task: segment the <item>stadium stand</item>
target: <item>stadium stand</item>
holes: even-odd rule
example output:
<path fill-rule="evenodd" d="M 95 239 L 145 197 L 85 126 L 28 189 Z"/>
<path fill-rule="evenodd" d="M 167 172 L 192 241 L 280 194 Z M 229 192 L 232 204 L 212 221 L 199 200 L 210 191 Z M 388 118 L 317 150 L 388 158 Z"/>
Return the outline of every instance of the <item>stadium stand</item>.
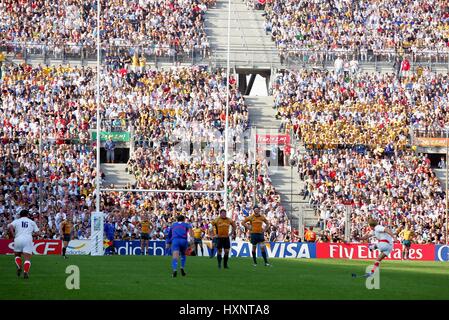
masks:
<path fill-rule="evenodd" d="M 439 136 L 445 131 L 446 107 L 449 96 L 447 75 L 435 74 L 426 70 L 421 74 L 411 73 L 403 75 L 356 74 L 352 76 L 325 71 L 303 71 L 285 71 L 277 76 L 273 89 L 278 117 L 282 119 L 281 130 L 292 130 L 307 148 L 307 154 L 297 153 L 299 175 L 306 185 L 302 191 L 320 218 L 320 226 L 328 232 L 333 239 L 343 238 L 345 202 L 350 201 L 354 207 L 351 230 L 353 241 L 362 234 L 361 226 L 365 225 L 369 216 L 376 215 L 383 221 L 398 228 L 403 227 L 407 221 L 412 222 L 418 242 L 445 243 L 443 237 L 443 224 L 445 209 L 443 190 L 430 165 L 430 160 L 413 152 L 410 143 L 411 130 L 427 136 Z"/>
<path fill-rule="evenodd" d="M 182 1 L 149 0 L 117 1 L 110 1 L 102 0 L 102 22 L 103 26 L 100 34 L 102 43 L 107 49 L 105 53 L 115 53 L 120 52 L 128 54 L 132 64 L 135 59 L 141 60 L 143 56 L 166 56 L 189 55 L 194 51 L 206 57 L 209 53 L 209 48 L 204 26 L 204 16 L 208 7 L 214 4 L 216 0 Z M 40 54 L 56 58 L 66 58 L 70 59 L 91 56 L 95 57 L 96 23 L 96 1 L 67 0 L 63 1 L 48 0 L 22 1 L 9 1 L 1 1 L 0 8 L 0 46 L 4 47 L 8 53 L 13 52 L 23 54 Z"/>
<path fill-rule="evenodd" d="M 449 49 L 449 9 L 446 1 L 437 0 L 424 3 L 408 0 L 399 2 L 395 1 L 357 1 L 335 0 L 328 1 L 320 0 L 313 1 L 305 0 L 275 0 L 267 1 L 264 6 L 266 22 L 264 27 L 266 32 L 271 35 L 281 54 L 285 57 L 290 55 L 308 59 L 330 60 L 334 61 L 338 55 L 354 54 L 360 61 L 373 61 L 375 57 L 394 62 L 394 57 L 408 52 L 414 61 L 447 60 Z"/>
<path fill-rule="evenodd" d="M 1 149 L 3 167 L 1 178 L 3 192 L 0 201 L 3 226 L 23 207 L 29 203 L 48 238 L 55 237 L 62 217 L 69 215 L 74 218 L 77 239 L 89 236 L 89 214 L 94 208 L 94 195 L 96 155 L 95 144 L 91 143 L 90 129 L 96 127 L 94 91 L 96 74 L 93 68 L 70 66 L 33 67 L 24 65 L 7 65 L 2 81 L 2 104 L 1 114 L 3 143 Z M 104 119 L 119 117 L 135 125 L 136 147 L 130 157 L 127 170 L 136 176 L 137 187 L 150 187 L 162 189 L 218 190 L 223 188 L 223 156 L 204 158 L 212 154 L 189 153 L 175 147 L 181 139 L 203 132 L 206 139 L 198 141 L 215 146 L 216 150 L 222 148 L 224 124 L 223 120 L 226 97 L 225 82 L 219 69 L 215 74 L 198 67 L 173 69 L 169 71 L 117 69 L 110 65 L 102 72 L 102 115 Z M 218 195 L 201 196 L 197 195 L 111 193 L 102 195 L 102 210 L 108 213 L 118 209 L 121 214 L 115 222 L 125 230 L 121 237 L 138 237 L 133 228 L 141 215 L 151 213 L 157 233 L 163 231 L 177 214 L 184 213 L 193 221 L 207 227 L 223 205 L 223 199 Z M 230 167 L 229 196 L 233 203 L 229 209 L 235 219 L 241 221 L 251 205 L 254 187 L 252 170 L 244 153 L 236 154 Z M 289 221 L 269 178 L 264 161 L 258 163 L 257 200 L 277 230 L 280 241 L 291 233 Z M 230 126 L 235 136 L 247 129 L 248 115 L 243 98 L 234 88 L 230 100 Z M 44 146 L 42 151 L 43 175 L 42 197 L 46 203 L 38 216 L 39 132 L 41 127 Z M 238 238 L 246 239 L 247 235 L 239 223 Z M 7 230 L 2 226 L 3 237 Z"/>
<path fill-rule="evenodd" d="M 449 5 L 443 0 L 420 1 L 274 0 L 243 0 L 249 10 L 263 10 L 265 32 L 270 35 L 282 58 L 295 57 L 309 65 L 299 70 L 280 70 L 270 91 L 273 95 L 281 132 L 294 134 L 307 151 L 296 150 L 295 165 L 304 188 L 301 192 L 316 212 L 322 232 L 317 239 L 329 237 L 331 241 L 342 241 L 344 230 L 344 203 L 350 202 L 353 206 L 351 241 L 362 233 L 368 216 L 373 214 L 399 229 L 407 222 L 411 222 L 419 243 L 446 243 L 444 223 L 445 195 L 427 157 L 416 153 L 411 144 L 411 136 L 442 137 L 446 134 L 449 77 L 432 71 L 432 61 L 449 64 Z M 0 144 L 0 237 L 7 237 L 5 226 L 22 207 L 30 206 L 47 238 L 57 237 L 57 227 L 66 213 L 74 214 L 77 239 L 89 237 L 89 214 L 94 208 L 96 146 L 91 140 L 91 131 L 96 125 L 95 84 L 96 71 L 93 67 L 65 65 L 39 66 L 6 64 L 5 58 L 35 54 L 71 60 L 95 55 L 96 21 L 96 1 L 7 0 L 0 3 L 0 52 L 1 73 Z M 126 168 L 135 178 L 137 188 L 200 190 L 218 190 L 223 187 L 224 162 L 219 149 L 223 143 L 226 74 L 223 69 L 194 66 L 164 70 L 149 68 L 148 57 L 177 57 L 198 52 L 201 57 L 210 57 L 211 50 L 204 26 L 207 9 L 215 5 L 215 0 L 153 1 L 143 0 L 123 1 L 103 1 L 102 53 L 104 66 L 101 73 L 103 127 L 116 131 L 133 131 L 133 146 Z M 102 209 L 114 216 L 119 238 L 136 238 L 135 225 L 144 213 L 149 213 L 156 230 L 153 237 L 163 238 L 165 229 L 178 212 L 186 213 L 191 220 L 206 230 L 224 202 L 220 195 L 138 194 L 130 192 L 111 192 L 102 196 Z M 247 155 L 240 152 L 236 151 L 230 166 L 230 212 L 239 222 L 253 205 L 252 194 L 257 189 L 256 197 L 277 230 L 276 240 L 293 239 L 294 230 L 272 182 L 266 158 L 258 158 L 256 186 L 251 178 L 255 174 Z M 248 128 L 250 119 L 245 101 L 233 78 L 230 99 L 230 133 L 239 138 Z M 379 60 L 394 63 L 394 73 L 364 73 L 359 64 Z M 320 66 L 319 61 L 331 61 L 333 71 L 307 69 Z M 237 239 L 248 239 L 240 223 Z M 39 149 L 39 132 L 42 132 L 43 148 Z M 43 171 L 42 186 L 39 182 L 40 163 Z M 37 215 L 43 199 L 46 206 Z M 187 137 L 193 144 L 183 145 Z"/>

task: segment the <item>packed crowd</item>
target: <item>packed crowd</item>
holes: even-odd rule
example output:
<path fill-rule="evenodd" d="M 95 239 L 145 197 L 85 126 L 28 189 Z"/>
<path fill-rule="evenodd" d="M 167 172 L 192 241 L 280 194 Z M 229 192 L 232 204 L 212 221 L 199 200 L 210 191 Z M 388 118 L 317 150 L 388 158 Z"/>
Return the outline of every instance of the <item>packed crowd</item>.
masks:
<path fill-rule="evenodd" d="M 146 53 L 158 56 L 189 52 L 195 49 L 201 49 L 208 44 L 204 27 L 204 14 L 210 6 L 214 5 L 215 0 L 175 0 L 171 1 L 159 0 L 152 1 L 148 0 L 117 0 L 111 1 L 101 0 L 101 28 L 100 35 L 103 46 L 138 46 L 146 48 Z M 32 47 L 46 46 L 46 50 L 65 50 L 75 53 L 80 51 L 82 47 L 95 47 L 97 32 L 97 1 L 66 0 L 62 1 L 50 0 L 17 1 L 13 0 L 0 1 L 0 44 L 25 44 Z"/>
<path fill-rule="evenodd" d="M 137 239 L 139 235 L 139 224 L 144 217 L 148 217 L 153 226 L 151 236 L 153 240 L 162 240 L 166 235 L 167 227 L 176 220 L 176 214 L 182 214 L 187 217 L 187 221 L 203 230 L 205 240 L 212 240 L 211 223 L 218 215 L 218 210 L 224 206 L 222 195 L 217 193 L 213 194 L 149 193 L 144 195 L 128 192 L 111 192 L 105 204 L 111 206 L 113 214 L 109 218 L 116 228 L 117 237 L 127 239 Z M 252 173 L 245 164 L 232 164 L 230 168 L 230 175 L 228 193 L 228 210 L 230 217 L 236 221 L 237 229 L 234 239 L 249 241 L 249 234 L 242 224 L 242 220 L 248 215 L 252 213 L 253 195 L 253 188 Z M 292 231 L 284 209 L 280 204 L 279 198 L 274 189 L 263 165 L 259 163 L 256 191 L 256 202 L 273 226 L 267 236 L 271 236 L 273 241 L 292 241 Z M 213 165 L 207 165 L 196 169 L 199 175 L 206 174 Z M 184 175 L 181 170 L 180 175 Z"/>
<path fill-rule="evenodd" d="M 226 115 L 225 111 L 226 99 L 226 75 L 220 70 L 210 74 L 201 68 L 194 68 L 149 73 L 139 79 L 143 85 L 134 89 L 126 83 L 119 88 L 124 97 L 129 96 L 128 89 L 138 93 L 134 101 L 122 100 L 126 104 L 139 105 L 134 124 L 136 148 L 128 163 L 128 172 L 136 176 L 138 186 L 149 189 L 163 189 L 167 188 L 202 190 L 223 190 L 223 166 L 218 164 L 223 162 L 224 131 Z M 229 107 L 229 135 L 235 137 L 233 145 L 235 153 L 238 144 L 242 143 L 244 131 L 248 128 L 248 111 L 241 95 L 236 89 L 231 89 Z M 198 176 L 197 170 L 213 162 L 206 175 Z"/>
<path fill-rule="evenodd" d="M 427 54 L 435 50 L 449 54 L 449 5 L 445 0 L 417 1 L 409 0 L 397 1 L 391 0 L 373 1 L 333 0 L 329 1 L 319 0 L 274 0 L 265 2 L 265 31 L 271 35 L 281 53 L 290 52 L 300 54 L 302 50 L 345 52 L 357 52 L 363 56 L 368 56 L 368 52 L 383 52 L 389 56 L 404 48 L 413 54 Z"/>
<path fill-rule="evenodd" d="M 95 142 L 90 139 L 89 130 L 96 127 L 95 81 L 97 71 L 89 67 L 55 66 L 48 67 L 40 66 L 34 67 L 24 64 L 6 66 L 0 85 L 2 93 L 0 104 L 1 137 L 0 154 L 2 167 L 0 173 L 0 236 L 7 236 L 6 224 L 24 207 L 30 208 L 43 231 L 41 237 L 50 238 L 59 237 L 58 227 L 64 217 L 71 217 L 75 225 L 75 238 L 89 238 L 90 214 L 95 209 L 96 151 Z M 136 188 L 211 190 L 223 190 L 224 159 L 222 154 L 226 99 L 226 76 L 221 69 L 211 73 L 199 67 L 175 68 L 165 71 L 116 68 L 111 64 L 103 68 L 101 76 L 101 119 L 127 119 L 127 124 L 133 124 L 137 142 L 128 164 L 128 171 L 137 177 Z M 138 237 L 135 220 L 150 214 L 155 223 L 155 236 L 161 233 L 177 214 L 184 213 L 195 224 L 208 226 L 224 203 L 221 194 L 150 194 L 130 193 L 103 193 L 101 197 L 101 210 L 108 213 L 121 212 L 120 220 L 113 214 L 118 230 L 125 230 L 119 237 Z M 229 167 L 229 214 L 239 221 L 251 212 L 254 192 L 257 202 L 272 223 L 276 240 L 291 239 L 289 220 L 271 183 L 265 161 L 259 159 L 256 186 L 253 181 L 254 170 L 248 163 L 246 154 L 234 146 Z M 237 143 L 248 126 L 248 113 L 242 97 L 233 86 L 230 94 L 229 113 L 230 132 Z M 192 137 L 203 137 L 194 144 L 200 143 L 200 148 L 179 148 L 180 145 Z M 246 232 L 239 223 L 238 239 L 247 239 Z M 127 218 L 137 217 L 128 224 Z M 42 140 L 41 149 L 39 142 L 40 131 Z M 38 188 L 40 175 L 42 187 Z"/>
<path fill-rule="evenodd" d="M 327 71 L 285 71 L 275 78 L 273 91 L 278 118 L 282 121 L 282 130 L 292 130 L 303 141 L 307 148 L 320 148 L 329 149 L 360 145 L 388 152 L 406 147 L 412 130 L 432 135 L 443 130 L 448 121 L 449 83 L 448 75 L 435 74 L 424 68 L 421 73 L 410 73 L 399 77 L 393 74 L 357 74 L 353 75 L 342 73 L 338 75 Z"/>
<path fill-rule="evenodd" d="M 138 187 L 149 189 L 208 190 L 224 190 L 224 134 L 226 115 L 226 75 L 224 70 L 216 70 L 213 74 L 197 67 L 148 73 L 139 78 L 143 85 L 132 91 L 153 92 L 151 96 L 138 97 L 133 103 L 139 105 L 139 114 L 135 121 L 136 147 L 128 162 L 128 172 L 135 175 Z M 243 149 L 236 146 L 243 142 L 243 134 L 248 127 L 248 111 L 242 96 L 235 87 L 235 82 L 230 79 L 229 124 L 229 134 L 232 141 L 232 151 L 228 185 L 229 212 L 233 219 L 237 220 L 239 228 L 237 239 L 248 238 L 240 222 L 244 217 L 243 211 L 248 215 L 253 202 L 254 187 L 256 190 L 256 203 L 262 206 L 267 217 L 275 227 L 276 239 L 284 239 L 290 232 L 289 223 L 284 209 L 280 204 L 280 196 L 276 194 L 269 178 L 265 160 L 260 159 L 256 187 L 253 181 L 254 170 L 249 164 L 248 156 Z M 221 195 L 203 195 L 205 199 L 214 199 L 215 203 L 211 209 L 203 213 L 199 212 L 191 199 L 188 206 L 181 204 L 178 208 L 189 217 L 194 217 L 196 224 L 201 224 L 205 228 L 210 225 L 211 219 L 217 215 L 218 209 L 224 205 Z M 155 200 L 156 195 L 147 195 L 149 203 L 155 202 L 164 205 L 160 200 Z M 119 91 L 126 93 L 128 84 L 123 84 Z M 183 199 L 187 196 L 172 195 Z M 171 201 L 165 203 L 170 206 Z"/>
<path fill-rule="evenodd" d="M 5 226 L 22 208 L 31 208 L 43 231 L 43 237 L 52 237 L 59 234 L 54 221 L 60 219 L 61 213 L 75 212 L 84 218 L 76 220 L 76 227 L 79 237 L 87 237 L 88 223 L 87 214 L 93 209 L 92 196 L 96 173 L 95 149 L 90 143 L 90 129 L 91 115 L 95 113 L 94 94 L 92 83 L 94 74 L 91 69 L 66 66 L 40 67 L 33 68 L 27 64 L 20 65 L 4 64 L 1 82 L 0 119 L 1 124 L 0 131 L 1 142 L 0 149 L 0 184 L 1 188 L 0 207 L 1 233 L 3 237 L 7 234 Z M 39 203 L 43 203 L 39 211 Z"/>
<path fill-rule="evenodd" d="M 298 167 L 300 178 L 305 184 L 304 196 L 309 198 L 310 204 L 314 206 L 320 218 L 321 228 L 327 230 L 331 237 L 342 240 L 344 236 L 346 204 L 351 206 L 351 241 L 356 241 L 367 232 L 368 218 L 372 217 L 380 220 L 382 224 L 389 226 L 398 233 L 409 223 L 416 235 L 415 242 L 420 243 L 445 243 L 445 195 L 438 179 L 431 168 L 429 159 L 424 155 L 417 155 L 413 152 L 405 151 L 392 154 L 375 156 L 371 151 L 361 152 L 351 149 L 326 151 L 314 151 L 300 157 Z"/>
<path fill-rule="evenodd" d="M 134 121 L 134 132 L 139 145 L 152 147 L 163 146 L 181 141 L 190 141 L 194 143 L 215 141 L 222 134 L 225 127 L 226 83 L 226 73 L 223 69 L 219 69 L 214 72 L 208 72 L 205 68 L 195 66 L 191 68 L 176 68 L 162 71 L 152 70 L 140 70 L 128 72 L 121 69 L 115 70 L 111 68 L 107 72 L 108 76 L 104 78 L 104 84 L 110 92 L 115 92 L 106 103 L 107 105 L 106 114 L 116 116 L 125 112 L 127 119 Z M 248 111 L 242 96 L 234 86 L 230 89 L 229 118 L 232 134 L 239 136 L 248 128 Z"/>
<path fill-rule="evenodd" d="M 393 74 L 358 74 L 321 71 L 285 71 L 276 77 L 273 90 L 278 117 L 281 121 L 281 130 L 292 130 L 305 146 L 308 152 L 302 156 L 297 149 L 298 171 L 305 187 L 301 192 L 319 216 L 321 229 L 329 233 L 325 238 L 342 241 L 344 233 L 346 204 L 352 203 L 351 230 L 351 241 L 356 241 L 365 231 L 368 217 L 378 217 L 382 222 L 399 230 L 410 222 L 417 235 L 416 241 L 420 243 L 445 243 L 444 232 L 445 195 L 439 182 L 431 168 L 429 159 L 415 154 L 410 144 L 411 131 L 433 136 L 445 129 L 445 125 L 448 121 L 449 81 L 448 75 L 434 74 L 423 68 L 420 72 L 397 75 Z"/>

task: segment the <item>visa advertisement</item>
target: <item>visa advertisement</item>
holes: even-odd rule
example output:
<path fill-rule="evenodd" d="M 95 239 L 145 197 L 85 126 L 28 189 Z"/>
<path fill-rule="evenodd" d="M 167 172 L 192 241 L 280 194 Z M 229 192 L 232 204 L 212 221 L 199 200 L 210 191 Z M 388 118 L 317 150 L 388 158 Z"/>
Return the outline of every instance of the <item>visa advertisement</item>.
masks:
<path fill-rule="evenodd" d="M 267 253 L 269 258 L 316 258 L 316 243 L 301 243 L 297 242 L 293 243 L 283 242 L 272 242 L 266 243 L 266 247 Z M 231 242 L 231 257 L 251 257 L 252 253 L 252 247 L 251 243 L 239 241 L 240 242 Z M 258 245 L 257 256 L 261 256 L 260 248 Z"/>
<path fill-rule="evenodd" d="M 296 243 L 276 242 L 274 243 L 267 243 L 266 245 L 268 257 L 273 258 L 316 258 L 316 247 L 315 243 Z M 135 240 L 133 241 L 114 241 L 114 247 L 118 255 L 140 255 L 141 253 L 140 240 Z M 252 246 L 249 242 L 237 241 L 231 241 L 230 257 L 251 257 Z M 161 256 L 166 254 L 165 241 L 149 241 L 148 255 L 157 255 Z M 210 256 L 212 253 L 212 241 L 203 241 L 202 250 L 198 247 L 198 256 Z M 258 248 L 257 255 L 261 256 L 260 248 Z M 216 256 L 216 249 L 214 253 Z"/>

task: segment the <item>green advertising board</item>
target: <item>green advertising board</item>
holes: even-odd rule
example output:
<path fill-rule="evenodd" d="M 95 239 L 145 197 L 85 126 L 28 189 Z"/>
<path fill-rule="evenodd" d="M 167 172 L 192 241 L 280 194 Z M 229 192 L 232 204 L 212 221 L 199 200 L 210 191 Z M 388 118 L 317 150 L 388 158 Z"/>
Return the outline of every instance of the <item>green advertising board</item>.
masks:
<path fill-rule="evenodd" d="M 118 142 L 129 142 L 130 140 L 130 133 L 128 132 L 109 132 L 101 131 L 100 134 L 100 140 L 103 141 L 107 141 L 109 137 L 112 137 L 112 140 Z M 92 139 L 95 140 L 97 139 L 96 131 L 93 131 L 92 134 Z"/>

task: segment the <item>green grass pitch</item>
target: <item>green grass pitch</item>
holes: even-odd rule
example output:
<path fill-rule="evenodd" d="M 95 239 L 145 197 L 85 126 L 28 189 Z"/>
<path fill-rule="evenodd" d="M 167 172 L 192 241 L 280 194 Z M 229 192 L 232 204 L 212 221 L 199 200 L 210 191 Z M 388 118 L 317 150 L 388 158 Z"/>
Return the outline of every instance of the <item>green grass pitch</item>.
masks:
<path fill-rule="evenodd" d="M 16 277 L 13 256 L 0 256 L 0 299 L 101 299 L 209 300 L 270 299 L 274 300 L 331 299 L 449 299 L 449 265 L 443 262 L 384 261 L 381 265 L 380 278 L 380 289 L 367 290 L 364 278 L 352 278 L 351 273 L 363 274 L 372 261 L 324 259 L 271 259 L 272 267 L 264 267 L 260 258 L 258 267 L 253 267 L 251 258 L 231 258 L 229 262 L 230 269 L 217 269 L 217 260 L 206 257 L 188 257 L 186 267 L 187 277 L 182 277 L 178 271 L 178 278 L 171 278 L 171 258 L 158 256 L 108 256 L 102 257 L 80 256 L 71 256 L 66 261 L 60 256 L 33 256 L 29 280 Z M 80 271 L 80 290 L 70 290 L 66 289 L 66 268 L 70 265 L 77 265 Z"/>

